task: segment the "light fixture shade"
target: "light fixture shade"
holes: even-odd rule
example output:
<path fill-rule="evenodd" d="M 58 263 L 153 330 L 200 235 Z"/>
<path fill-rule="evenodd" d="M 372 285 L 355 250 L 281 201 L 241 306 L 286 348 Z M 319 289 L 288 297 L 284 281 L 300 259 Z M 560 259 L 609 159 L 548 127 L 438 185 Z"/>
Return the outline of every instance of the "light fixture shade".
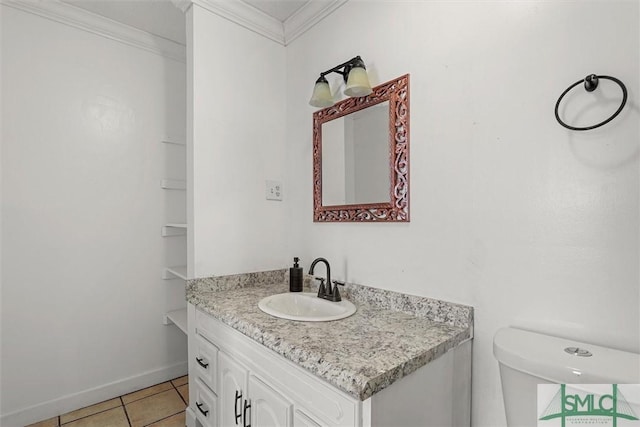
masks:
<path fill-rule="evenodd" d="M 321 108 L 332 106 L 334 103 L 333 97 L 332 97 L 329 85 L 326 79 L 319 79 L 315 84 L 312 96 L 309 102 L 310 106 Z"/>
<path fill-rule="evenodd" d="M 372 93 L 372 89 L 365 68 L 357 66 L 352 68 L 349 73 L 344 94 L 351 97 L 360 97 L 368 95 Z"/>

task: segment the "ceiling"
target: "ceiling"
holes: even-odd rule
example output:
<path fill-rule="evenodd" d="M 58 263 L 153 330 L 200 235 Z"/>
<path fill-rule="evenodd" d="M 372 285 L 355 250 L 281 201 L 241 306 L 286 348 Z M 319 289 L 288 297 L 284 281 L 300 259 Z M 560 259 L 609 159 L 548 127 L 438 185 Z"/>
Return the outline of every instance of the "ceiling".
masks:
<path fill-rule="evenodd" d="M 64 2 L 150 33 L 182 44 L 186 44 L 184 13 L 169 0 L 63 0 Z M 285 21 L 306 4 L 313 0 L 234 0 L 246 3 L 281 22 Z"/>

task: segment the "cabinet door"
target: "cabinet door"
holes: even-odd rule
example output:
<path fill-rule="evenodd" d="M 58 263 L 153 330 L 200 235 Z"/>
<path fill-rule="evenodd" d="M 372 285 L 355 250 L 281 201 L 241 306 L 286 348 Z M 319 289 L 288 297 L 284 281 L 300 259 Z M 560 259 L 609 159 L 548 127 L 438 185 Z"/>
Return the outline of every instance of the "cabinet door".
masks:
<path fill-rule="evenodd" d="M 298 410 L 296 410 L 294 414 L 294 426 L 297 427 L 321 427 L 321 425 L 316 422 L 310 418 L 310 417 Z"/>
<path fill-rule="evenodd" d="M 246 395 L 247 373 L 247 369 L 242 365 L 223 352 L 221 350 L 218 354 L 219 374 L 218 401 L 219 425 L 226 427 L 242 426 L 249 425 L 244 423 L 243 416 L 244 403 L 248 396 Z"/>
<path fill-rule="evenodd" d="M 250 374 L 248 388 L 250 394 L 251 416 L 250 420 L 252 427 L 293 427 L 292 416 L 292 403 L 279 393 L 259 379 L 253 375 Z"/>

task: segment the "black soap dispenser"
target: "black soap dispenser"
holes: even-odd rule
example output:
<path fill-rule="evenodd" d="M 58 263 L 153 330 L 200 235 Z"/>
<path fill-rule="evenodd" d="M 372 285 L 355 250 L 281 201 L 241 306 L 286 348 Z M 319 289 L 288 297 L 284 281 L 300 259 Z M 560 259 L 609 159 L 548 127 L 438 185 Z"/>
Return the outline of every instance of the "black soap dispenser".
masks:
<path fill-rule="evenodd" d="M 294 265 L 290 269 L 290 283 L 289 281 L 290 288 L 290 292 L 302 292 L 303 284 L 303 270 L 301 266 L 300 268 L 298 264 L 299 258 L 294 256 Z"/>

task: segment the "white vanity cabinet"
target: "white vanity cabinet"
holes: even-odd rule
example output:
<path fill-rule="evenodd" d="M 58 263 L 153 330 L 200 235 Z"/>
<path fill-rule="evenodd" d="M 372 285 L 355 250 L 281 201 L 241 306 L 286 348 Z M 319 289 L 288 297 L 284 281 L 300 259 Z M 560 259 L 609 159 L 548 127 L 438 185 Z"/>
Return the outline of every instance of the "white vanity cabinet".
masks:
<path fill-rule="evenodd" d="M 302 427 L 358 425 L 358 400 L 337 389 L 215 319 L 196 309 L 190 303 L 188 308 L 189 324 L 189 354 L 190 400 L 187 412 L 187 425 L 191 427 L 197 426 L 244 427 Z"/>
<path fill-rule="evenodd" d="M 267 348 L 189 304 L 188 308 L 190 397 L 187 418 L 187 427 L 297 427 L 342 426 L 364 427 L 381 426 L 449 426 L 462 427 L 469 424 L 470 383 L 470 342 L 465 343 L 364 401 L 358 399 L 342 391 Z"/>

